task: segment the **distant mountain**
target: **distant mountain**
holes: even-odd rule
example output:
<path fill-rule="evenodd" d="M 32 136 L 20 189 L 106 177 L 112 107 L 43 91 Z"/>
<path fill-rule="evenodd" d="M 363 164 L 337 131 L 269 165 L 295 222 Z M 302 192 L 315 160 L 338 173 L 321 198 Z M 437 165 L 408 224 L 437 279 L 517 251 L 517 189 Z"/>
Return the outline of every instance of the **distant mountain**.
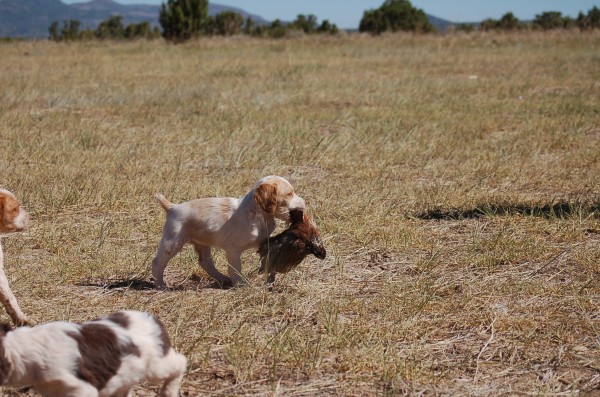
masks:
<path fill-rule="evenodd" d="M 456 24 L 447 20 L 443 19 L 427 14 L 426 14 L 430 23 L 435 27 L 437 31 L 442 32 L 443 32 L 456 25 Z"/>
<path fill-rule="evenodd" d="M 74 19 L 80 21 L 83 28 L 96 28 L 100 22 L 113 15 L 121 15 L 125 25 L 145 21 L 150 22 L 154 26 L 158 26 L 159 5 L 123 5 L 110 0 L 95 0 L 67 5 L 58 0 L 0 0 L 0 37 L 43 38 L 48 36 L 48 29 L 53 21 L 58 21 L 62 26 L 62 21 Z M 226 10 L 238 12 L 246 18 L 250 16 L 257 23 L 269 23 L 259 16 L 250 14 L 241 9 L 215 4 L 209 2 L 209 14 L 213 15 Z"/>

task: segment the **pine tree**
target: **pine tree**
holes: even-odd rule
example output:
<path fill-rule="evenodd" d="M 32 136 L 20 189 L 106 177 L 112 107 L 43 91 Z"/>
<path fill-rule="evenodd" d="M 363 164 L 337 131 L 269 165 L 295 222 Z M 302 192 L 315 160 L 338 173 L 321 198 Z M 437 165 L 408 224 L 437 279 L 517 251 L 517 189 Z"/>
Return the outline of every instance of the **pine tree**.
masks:
<path fill-rule="evenodd" d="M 178 42 L 184 41 L 200 34 L 204 31 L 208 18 L 208 0 L 169 0 L 161 5 L 159 20 L 165 39 Z"/>

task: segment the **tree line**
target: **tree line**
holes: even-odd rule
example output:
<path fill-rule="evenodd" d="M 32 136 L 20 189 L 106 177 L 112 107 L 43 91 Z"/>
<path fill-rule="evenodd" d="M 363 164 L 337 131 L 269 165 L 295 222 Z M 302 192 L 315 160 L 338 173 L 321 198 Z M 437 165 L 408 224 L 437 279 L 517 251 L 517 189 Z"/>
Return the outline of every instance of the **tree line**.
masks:
<path fill-rule="evenodd" d="M 545 31 L 559 29 L 572 29 L 576 28 L 582 30 L 600 29 L 600 10 L 595 6 L 585 14 L 581 11 L 575 19 L 568 16 L 563 16 L 561 12 L 552 11 L 539 14 L 538 13 L 532 21 L 520 21 L 512 12 L 508 12 L 502 16 L 499 20 L 491 19 L 486 19 L 479 24 L 479 30 L 485 31 L 498 30 L 503 30 L 507 31 L 514 30 L 541 30 Z M 477 27 L 473 24 L 462 24 L 457 27 L 458 30 L 472 31 Z"/>
<path fill-rule="evenodd" d="M 65 41 L 99 39 L 152 39 L 161 37 L 174 42 L 181 42 L 195 37 L 220 35 L 227 36 L 243 34 L 260 37 L 280 38 L 296 32 L 302 32 L 306 34 L 338 34 L 339 28 L 325 19 L 319 24 L 316 15 L 306 15 L 300 14 L 292 23 L 285 23 L 278 19 L 268 24 L 256 24 L 251 17 L 245 19 L 241 14 L 231 11 L 224 11 L 212 16 L 208 15 L 208 0 L 169 0 L 161 5 L 159 16 L 159 21 L 162 31 L 157 27 L 152 28 L 149 22 L 143 22 L 135 24 L 124 25 L 122 16 L 114 15 L 101 22 L 96 29 L 81 29 L 81 22 L 77 20 L 64 20 L 61 27 L 58 21 L 53 22 L 49 28 L 50 39 L 56 41 Z"/>
<path fill-rule="evenodd" d="M 211 17 L 208 13 L 208 0 L 168 0 L 162 3 L 159 13 L 159 22 L 162 30 L 157 27 L 152 28 L 149 22 L 136 23 L 125 26 L 121 16 L 112 16 L 105 20 L 95 29 L 81 29 L 81 23 L 76 20 L 63 21 L 62 27 L 56 20 L 49 28 L 50 39 L 57 41 L 96 39 L 151 39 L 161 37 L 173 42 L 182 42 L 195 37 L 219 35 L 226 36 L 243 34 L 258 37 L 280 38 L 299 32 L 306 34 L 337 34 L 339 30 L 336 25 L 324 19 L 320 24 L 314 15 L 298 15 L 296 19 L 290 23 L 285 23 L 278 19 L 268 24 L 258 24 L 250 18 L 245 19 L 241 14 L 231 11 L 223 11 Z M 435 32 L 435 28 L 430 22 L 424 11 L 413 6 L 409 0 L 385 0 L 379 8 L 365 11 L 359 25 L 359 31 L 374 34 L 402 31 L 425 33 Z M 600 28 L 600 10 L 594 6 L 587 14 L 580 13 L 576 19 L 564 16 L 559 12 L 545 12 L 536 16 L 532 22 L 522 22 L 509 11 L 498 20 L 487 19 L 478 24 L 458 24 L 456 30 L 471 31 L 478 29 L 483 31 L 496 30 L 537 29 L 543 30 L 577 28 L 584 30 Z"/>
<path fill-rule="evenodd" d="M 64 21 L 61 27 L 57 21 L 54 21 L 49 28 L 49 36 L 51 40 L 58 41 L 88 40 L 93 39 L 137 39 L 141 38 L 148 39 L 159 38 L 162 34 L 158 27 L 152 28 L 149 22 L 134 23 L 124 26 L 121 15 L 115 15 L 101 22 L 95 30 L 89 29 L 81 29 L 81 23 L 77 20 L 70 20 Z"/>
<path fill-rule="evenodd" d="M 278 38 L 283 37 L 295 31 L 310 34 L 322 33 L 329 34 L 336 34 L 339 30 L 336 25 L 325 20 L 318 24 L 317 16 L 300 14 L 292 23 L 284 23 L 278 19 L 268 24 L 257 24 L 250 17 L 245 20 L 241 14 L 231 11 L 224 11 L 212 16 L 208 16 L 208 0 L 169 0 L 161 5 L 159 16 L 159 22 L 163 29 L 163 35 L 166 40 L 177 42 L 184 41 L 191 38 L 206 35 L 216 35 L 229 36 L 243 34 L 254 36 Z"/>

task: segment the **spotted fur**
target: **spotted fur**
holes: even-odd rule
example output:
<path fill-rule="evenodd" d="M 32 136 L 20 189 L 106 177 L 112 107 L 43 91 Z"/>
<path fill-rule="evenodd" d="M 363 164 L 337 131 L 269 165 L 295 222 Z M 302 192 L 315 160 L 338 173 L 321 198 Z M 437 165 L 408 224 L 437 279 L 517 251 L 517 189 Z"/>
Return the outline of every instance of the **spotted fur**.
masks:
<path fill-rule="evenodd" d="M 136 384 L 146 380 L 152 383 L 162 383 L 161 397 L 177 397 L 187 363 L 186 358 L 173 349 L 161 323 L 151 315 L 143 312 L 123 311 L 92 321 L 80 324 L 64 322 L 53 322 L 34 327 L 23 327 L 13 330 L 0 328 L 0 384 L 11 386 L 31 385 L 44 396 L 97 397 L 126 396 Z"/>

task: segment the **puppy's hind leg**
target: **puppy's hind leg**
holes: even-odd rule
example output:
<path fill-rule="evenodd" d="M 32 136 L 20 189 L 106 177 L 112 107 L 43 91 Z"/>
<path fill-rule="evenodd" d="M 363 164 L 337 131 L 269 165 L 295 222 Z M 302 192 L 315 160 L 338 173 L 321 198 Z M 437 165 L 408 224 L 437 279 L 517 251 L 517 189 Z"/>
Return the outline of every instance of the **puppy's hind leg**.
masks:
<path fill-rule="evenodd" d="M 194 244 L 195 251 L 198 255 L 199 264 L 202 268 L 211 278 L 215 279 L 218 283 L 222 285 L 226 285 L 231 283 L 231 279 L 220 272 L 216 268 L 213 261 L 211 253 L 211 247 L 197 244 Z"/>

